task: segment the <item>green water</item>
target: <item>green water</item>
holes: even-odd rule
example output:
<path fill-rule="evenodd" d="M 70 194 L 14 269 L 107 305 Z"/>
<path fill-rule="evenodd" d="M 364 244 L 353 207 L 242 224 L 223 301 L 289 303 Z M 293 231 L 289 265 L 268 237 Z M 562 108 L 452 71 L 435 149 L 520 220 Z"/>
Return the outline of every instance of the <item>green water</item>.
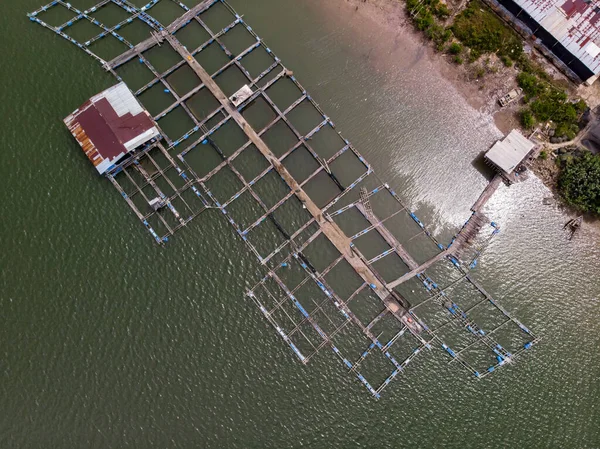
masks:
<path fill-rule="evenodd" d="M 39 7 L 38 0 L 2 1 L 2 42 L 0 162 L 2 193 L 0 301 L 0 448 L 288 448 L 509 447 L 600 448 L 600 279 L 600 236 L 590 227 L 570 243 L 561 232 L 568 215 L 541 200 L 551 194 L 534 178 L 497 192 L 485 213 L 502 224 L 502 232 L 482 258 L 476 277 L 513 312 L 544 339 L 532 352 L 513 365 L 478 383 L 452 364 L 438 349 L 418 360 L 375 401 L 330 353 L 323 353 L 303 367 L 251 303 L 244 299 L 244 291 L 261 277 L 262 269 L 219 213 L 206 212 L 167 244 L 159 249 L 107 180 L 97 176 L 62 123 L 62 119 L 90 96 L 114 84 L 114 79 L 81 51 L 26 19 L 25 13 Z M 358 16 L 324 13 L 318 0 L 231 0 L 233 5 L 292 70 L 346 136 L 445 242 L 463 221 L 486 181 L 471 162 L 500 136 L 488 117 L 472 110 L 446 80 L 439 76 L 425 53 L 401 32 L 394 34 Z M 160 11 L 168 19 L 172 8 Z"/>

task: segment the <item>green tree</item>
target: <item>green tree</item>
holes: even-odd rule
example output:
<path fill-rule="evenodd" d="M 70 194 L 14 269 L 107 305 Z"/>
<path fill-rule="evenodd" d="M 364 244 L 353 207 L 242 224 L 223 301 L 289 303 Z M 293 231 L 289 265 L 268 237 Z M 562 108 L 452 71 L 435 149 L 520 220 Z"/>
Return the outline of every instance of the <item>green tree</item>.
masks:
<path fill-rule="evenodd" d="M 529 109 L 524 109 L 521 113 L 521 122 L 524 128 L 529 129 L 533 128 L 535 124 L 535 119 L 532 113 Z"/>
<path fill-rule="evenodd" d="M 600 156 L 586 152 L 581 157 L 572 159 L 566 162 L 562 168 L 559 178 L 559 188 L 562 195 L 568 203 L 583 211 L 590 212 L 600 215 Z"/>
<path fill-rule="evenodd" d="M 535 97 L 542 92 L 543 86 L 535 75 L 524 72 L 520 72 L 517 77 L 517 81 L 519 85 L 523 90 L 527 97 L 531 98 Z"/>

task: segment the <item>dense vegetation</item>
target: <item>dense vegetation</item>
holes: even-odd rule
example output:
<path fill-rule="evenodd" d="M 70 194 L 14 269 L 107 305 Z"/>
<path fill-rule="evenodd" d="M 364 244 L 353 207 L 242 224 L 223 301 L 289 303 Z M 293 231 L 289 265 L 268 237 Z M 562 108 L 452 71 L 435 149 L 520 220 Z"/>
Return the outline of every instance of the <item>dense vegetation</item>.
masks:
<path fill-rule="evenodd" d="M 443 50 L 444 44 L 450 40 L 452 36 L 451 31 L 438 23 L 438 20 L 443 20 L 449 16 L 450 12 L 446 5 L 438 0 L 407 0 L 407 9 L 418 29 L 424 32 L 426 36 L 437 44 L 438 50 Z"/>
<path fill-rule="evenodd" d="M 417 27 L 436 43 L 439 50 L 446 48 L 458 65 L 463 62 L 463 46 L 456 41 L 445 48 L 454 35 L 468 50 L 468 61 L 473 62 L 485 53 L 496 53 L 506 66 L 512 66 L 515 62 L 521 71 L 517 78 L 518 83 L 525 93 L 525 102 L 529 104 L 521 113 L 521 122 L 524 128 L 531 129 L 539 122 L 553 121 L 555 125 L 554 135 L 565 140 L 572 140 L 579 131 L 578 119 L 586 108 L 584 101 L 573 104 L 564 91 L 555 87 L 546 72 L 531 62 L 524 53 L 521 38 L 479 0 L 471 0 L 467 8 L 457 15 L 452 25 L 448 28 L 441 27 L 436 19 L 443 19 L 449 16 L 448 8 L 438 0 L 407 0 L 407 7 Z M 476 78 L 482 77 L 486 70 L 480 68 Z"/>
<path fill-rule="evenodd" d="M 573 103 L 569 101 L 566 93 L 562 90 L 558 89 L 545 79 L 540 79 L 539 75 L 532 71 L 522 71 L 517 77 L 518 84 L 523 89 L 525 96 L 525 102 L 529 102 L 529 108 L 523 111 L 521 116 L 523 126 L 527 128 L 532 128 L 535 124 L 535 120 L 544 122 L 550 120 L 554 122 L 556 126 L 555 135 L 559 137 L 565 136 L 569 140 L 573 139 L 579 131 L 578 121 L 579 117 L 587 107 L 584 101 Z"/>
<path fill-rule="evenodd" d="M 559 188 L 562 195 L 568 203 L 583 211 L 590 212 L 600 215 L 600 155 L 596 155 L 586 152 L 581 157 L 568 159 L 565 163 L 561 171 L 559 178 Z"/>
<path fill-rule="evenodd" d="M 454 57 L 455 62 L 462 63 L 462 53 L 463 47 L 457 43 L 453 43 L 448 48 L 447 43 L 455 37 L 469 48 L 469 62 L 475 61 L 484 53 L 496 53 L 506 66 L 512 66 L 513 62 L 519 59 L 523 52 L 521 41 L 515 33 L 504 25 L 501 21 L 478 0 L 472 0 L 468 7 L 457 16 L 451 26 L 446 27 L 442 24 L 450 15 L 450 11 L 446 5 L 439 0 L 406 0 L 407 10 L 417 29 L 423 31 L 426 36 L 435 43 L 438 51 L 448 50 Z"/>
<path fill-rule="evenodd" d="M 450 14 L 450 12 L 446 5 L 438 0 L 407 0 L 407 8 L 409 12 L 414 19 L 417 26 L 420 30 L 424 31 L 435 23 L 434 16 L 440 19 L 447 18 Z"/>
<path fill-rule="evenodd" d="M 499 18 L 490 11 L 478 0 L 472 0 L 466 9 L 457 15 L 451 28 L 454 36 L 470 48 L 469 61 L 476 61 L 483 53 L 496 53 L 507 66 L 512 65 L 512 61 L 517 61 L 522 57 L 523 49 L 521 40 L 512 29 L 508 28 Z"/>

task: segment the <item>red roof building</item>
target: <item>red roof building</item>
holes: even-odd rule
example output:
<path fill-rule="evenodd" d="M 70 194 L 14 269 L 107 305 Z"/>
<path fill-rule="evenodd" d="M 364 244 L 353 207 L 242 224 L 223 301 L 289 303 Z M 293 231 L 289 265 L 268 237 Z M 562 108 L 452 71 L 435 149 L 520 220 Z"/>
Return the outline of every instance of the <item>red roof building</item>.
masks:
<path fill-rule="evenodd" d="M 64 122 L 98 172 L 102 174 L 109 170 L 128 153 L 160 135 L 155 123 L 150 115 L 140 104 L 125 84 L 121 82 L 92 98 L 66 118 Z"/>
<path fill-rule="evenodd" d="M 529 27 L 536 38 L 582 80 L 590 84 L 600 76 L 600 0 L 496 0 L 503 6 L 515 17 Z"/>

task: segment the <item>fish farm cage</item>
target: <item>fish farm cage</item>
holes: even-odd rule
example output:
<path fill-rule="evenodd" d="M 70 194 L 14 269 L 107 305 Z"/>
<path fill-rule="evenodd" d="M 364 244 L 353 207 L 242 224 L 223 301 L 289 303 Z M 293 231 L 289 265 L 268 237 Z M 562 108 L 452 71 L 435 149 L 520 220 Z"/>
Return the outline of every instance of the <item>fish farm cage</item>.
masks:
<path fill-rule="evenodd" d="M 448 247 L 441 244 L 388 184 L 379 179 L 371 166 L 337 130 L 333 122 L 263 40 L 224 0 L 193 1 L 153 0 L 140 7 L 131 0 L 104 0 L 92 5 L 89 0 L 53 1 L 28 15 L 30 19 L 80 48 L 126 85 L 151 116 L 160 134 L 130 153 L 104 173 L 158 244 L 162 244 L 205 210 L 217 210 L 263 265 L 265 275 L 246 295 L 304 365 L 322 350 L 332 351 L 375 398 L 414 360 L 438 346 L 450 359 L 481 379 L 515 359 L 538 341 L 538 337 L 514 317 L 471 276 L 479 256 L 500 229 L 480 212 L 501 181 L 495 177 L 472 209 L 472 215 Z"/>

